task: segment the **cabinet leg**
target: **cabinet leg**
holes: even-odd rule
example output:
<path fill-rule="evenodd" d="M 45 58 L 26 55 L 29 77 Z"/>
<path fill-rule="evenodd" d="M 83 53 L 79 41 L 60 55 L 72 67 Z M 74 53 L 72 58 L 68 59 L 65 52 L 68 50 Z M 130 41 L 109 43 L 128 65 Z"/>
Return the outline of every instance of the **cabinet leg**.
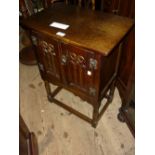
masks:
<path fill-rule="evenodd" d="M 44 81 L 45 86 L 47 94 L 48 99 L 51 100 L 52 100 L 51 91 L 50 85 L 48 81 Z"/>
<path fill-rule="evenodd" d="M 125 122 L 125 119 L 121 111 L 121 107 L 119 110 L 119 112 L 117 116 L 118 120 L 121 122 Z"/>
<path fill-rule="evenodd" d="M 109 102 L 112 102 L 114 96 L 115 86 L 115 81 L 113 81 L 113 82 L 110 89 L 109 97 L 108 98 Z"/>
<path fill-rule="evenodd" d="M 98 120 L 99 110 L 99 106 L 94 106 L 93 115 L 92 125 L 95 129 L 97 125 L 98 124 Z"/>

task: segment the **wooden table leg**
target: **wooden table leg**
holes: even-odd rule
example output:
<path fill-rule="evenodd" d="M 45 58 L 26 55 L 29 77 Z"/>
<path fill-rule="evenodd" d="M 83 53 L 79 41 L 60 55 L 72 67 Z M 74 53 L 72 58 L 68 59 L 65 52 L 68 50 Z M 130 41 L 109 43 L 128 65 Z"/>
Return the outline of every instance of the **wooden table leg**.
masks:
<path fill-rule="evenodd" d="M 50 85 L 48 81 L 44 81 L 45 86 L 47 94 L 48 99 L 51 100 L 52 100 L 51 91 Z"/>
<path fill-rule="evenodd" d="M 111 104 L 112 101 L 114 96 L 115 86 L 116 81 L 115 79 L 112 83 L 111 88 L 110 86 L 110 91 L 109 95 L 108 100 Z"/>
<path fill-rule="evenodd" d="M 98 123 L 99 109 L 99 104 L 95 104 L 93 108 L 94 108 L 93 111 L 93 116 L 92 125 L 95 129 Z"/>
<path fill-rule="evenodd" d="M 125 122 L 125 120 L 124 116 L 122 112 L 122 109 L 120 107 L 118 115 L 117 116 L 117 117 L 120 122 Z"/>

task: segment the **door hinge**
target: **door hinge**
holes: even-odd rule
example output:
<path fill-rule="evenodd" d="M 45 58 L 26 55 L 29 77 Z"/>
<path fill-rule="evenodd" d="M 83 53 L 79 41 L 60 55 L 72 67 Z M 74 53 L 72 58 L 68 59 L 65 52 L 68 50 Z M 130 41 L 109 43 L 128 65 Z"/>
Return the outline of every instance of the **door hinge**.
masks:
<path fill-rule="evenodd" d="M 39 63 L 38 62 L 39 69 L 43 71 L 44 71 L 44 68 L 43 64 Z"/>
<path fill-rule="evenodd" d="M 35 36 L 31 36 L 32 41 L 33 45 L 36 45 L 37 47 L 37 38 Z"/>
<path fill-rule="evenodd" d="M 91 96 L 95 96 L 96 94 L 96 89 L 91 87 L 89 89 L 89 93 Z"/>
<path fill-rule="evenodd" d="M 89 65 L 90 69 L 95 69 L 93 70 L 97 69 L 97 60 L 92 58 L 90 58 L 89 61 Z"/>

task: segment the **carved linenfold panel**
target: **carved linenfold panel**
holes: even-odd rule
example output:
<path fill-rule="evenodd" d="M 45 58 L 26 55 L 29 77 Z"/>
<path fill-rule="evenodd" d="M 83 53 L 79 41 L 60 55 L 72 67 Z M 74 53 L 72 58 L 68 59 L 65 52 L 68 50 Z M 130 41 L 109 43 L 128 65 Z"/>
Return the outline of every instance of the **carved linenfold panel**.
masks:
<path fill-rule="evenodd" d="M 72 52 L 69 54 L 70 62 L 76 65 L 80 65 L 82 68 L 86 68 L 86 62 L 85 58 L 81 55 L 78 55 Z"/>
<path fill-rule="evenodd" d="M 83 56 L 78 56 L 77 59 L 78 64 L 79 63 L 83 63 L 85 60 Z"/>
<path fill-rule="evenodd" d="M 49 52 L 53 55 L 55 56 L 56 54 L 54 51 L 54 46 L 51 44 L 49 44 L 48 47 L 48 52 Z"/>
<path fill-rule="evenodd" d="M 74 64 L 78 63 L 76 62 L 77 56 L 75 53 L 70 53 L 70 61 Z"/>
<path fill-rule="evenodd" d="M 42 47 L 45 53 L 49 53 L 48 52 L 55 56 L 56 54 L 54 51 L 54 45 L 50 44 L 52 43 L 48 43 L 45 41 L 41 41 L 40 44 Z"/>
<path fill-rule="evenodd" d="M 40 39 L 38 43 L 39 43 L 41 57 L 42 61 L 41 61 L 44 66 L 40 65 L 40 70 L 44 70 L 45 74 L 46 73 L 47 77 L 54 77 L 60 80 L 61 79 L 62 80 L 60 73 L 62 71 L 64 79 L 63 80 L 67 85 L 73 87 L 86 93 L 92 96 L 96 96 L 96 90 L 94 86 L 95 84 L 95 69 L 97 69 L 98 65 L 98 59 L 94 59 L 94 53 L 91 51 L 83 50 L 83 49 L 68 45 L 64 44 L 59 44 L 57 41 L 53 40 L 48 40 Z M 54 52 L 56 52 L 56 55 L 53 55 Z"/>
<path fill-rule="evenodd" d="M 90 95 L 90 93 L 95 95 L 96 93 L 92 92 L 94 91 L 89 90 L 89 87 L 93 87 L 94 88 L 96 77 L 94 70 L 95 69 L 97 68 L 97 60 L 99 59 L 92 59 L 96 62 L 91 64 L 93 67 L 90 68 L 90 64 L 89 60 L 92 58 L 94 58 L 94 52 L 68 44 L 63 44 L 62 42 L 61 47 L 61 58 L 60 56 L 61 62 L 61 67 L 65 80 L 64 80 L 68 86 L 70 86 L 85 93 Z M 91 96 L 93 96 L 92 94 Z"/>
<path fill-rule="evenodd" d="M 47 48 L 48 45 L 47 42 L 43 41 L 41 41 L 40 44 L 44 49 Z"/>
<path fill-rule="evenodd" d="M 42 58 L 41 58 L 43 62 L 44 66 L 44 69 L 49 76 L 52 75 L 52 76 L 58 78 L 56 79 L 60 79 L 59 71 L 58 66 L 58 58 L 57 53 L 56 55 L 58 48 L 57 50 L 57 45 L 55 41 L 52 41 L 48 42 L 44 40 L 40 39 L 42 40 L 39 40 L 40 53 L 42 56 Z"/>

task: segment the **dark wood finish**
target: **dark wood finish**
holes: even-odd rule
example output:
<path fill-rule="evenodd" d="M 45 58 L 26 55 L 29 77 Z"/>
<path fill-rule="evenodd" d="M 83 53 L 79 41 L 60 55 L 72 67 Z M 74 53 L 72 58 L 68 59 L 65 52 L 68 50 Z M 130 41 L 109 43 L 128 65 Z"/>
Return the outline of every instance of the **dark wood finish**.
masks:
<path fill-rule="evenodd" d="M 39 0 L 35 1 L 29 0 L 19 0 L 19 9 L 22 15 L 20 18 L 21 21 L 23 19 L 21 18 L 26 18 L 34 14 L 39 12 L 40 10 L 48 8 L 53 2 L 60 2 L 64 0 L 57 0 L 53 1 L 49 0 Z M 28 46 L 27 46 L 21 50 L 19 54 L 19 58 L 20 62 L 26 65 L 36 65 L 37 63 L 36 57 L 35 54 L 33 45 L 32 44 Z M 25 37 L 30 40 L 31 43 L 31 35 L 30 37 L 28 30 L 25 34 L 24 32 L 23 35 L 27 35 L 29 37 Z"/>
<path fill-rule="evenodd" d="M 34 47 L 32 44 L 22 49 L 19 54 L 19 59 L 21 63 L 28 65 L 36 65 L 37 63 L 34 51 Z M 34 15 L 34 10 L 32 1 L 30 0 L 19 0 L 19 10 L 21 13 L 20 21 L 21 20 L 23 19 L 21 18 L 26 18 L 32 15 L 33 13 Z M 31 39 L 30 38 L 29 32 L 25 32 L 27 33 L 21 33 L 26 36 L 27 39 Z"/>
<path fill-rule="evenodd" d="M 135 14 L 135 0 L 97 0 L 96 3 L 96 9 L 98 10 L 102 10 L 102 11 L 111 13 L 118 14 L 118 15 L 127 17 L 134 18 Z"/>
<path fill-rule="evenodd" d="M 120 3 L 120 0 L 101 0 L 101 5 L 102 3 L 101 8 L 102 10 L 106 12 L 116 13 L 117 15 Z"/>
<path fill-rule="evenodd" d="M 19 58 L 21 63 L 28 65 L 36 65 L 36 57 L 34 51 L 35 46 L 30 46 L 23 48 L 20 52 Z"/>
<path fill-rule="evenodd" d="M 127 0 L 123 1 L 125 0 L 120 0 L 119 8 L 118 13 L 119 15 L 127 17 L 134 18 L 135 16 L 135 0 Z"/>
<path fill-rule="evenodd" d="M 134 102 L 131 98 L 128 102 L 126 102 L 125 106 L 122 106 L 119 110 L 118 119 L 122 122 L 126 122 L 130 130 L 134 137 L 135 137 L 135 100 Z M 123 103 L 122 105 L 124 105 Z"/>
<path fill-rule="evenodd" d="M 134 108 L 131 108 L 130 103 L 135 103 L 134 98 L 134 92 L 133 94 L 135 87 L 134 85 L 135 71 L 134 67 L 135 68 L 134 64 L 135 58 L 135 33 L 133 28 L 129 33 L 129 35 L 125 37 L 124 41 L 123 41 L 121 58 L 120 65 L 118 72 L 117 80 L 116 85 L 119 91 L 120 96 L 122 101 L 122 105 L 119 111 L 118 117 L 120 121 L 126 121 L 133 135 L 135 134 L 134 131 L 135 126 L 133 122 L 135 122 L 134 119 Z M 134 18 L 135 14 L 135 0 L 103 0 L 99 1 L 102 2 L 102 10 L 111 13 L 109 12 L 116 14 L 127 17 Z M 112 3 L 111 4 L 111 5 L 108 4 Z M 132 116 L 131 114 L 132 112 Z"/>
<path fill-rule="evenodd" d="M 76 115 L 90 123 L 95 127 L 111 101 L 114 93 L 115 83 L 119 65 L 122 45 L 120 44 L 133 26 L 133 20 L 114 15 L 96 11 L 82 9 L 82 8 L 70 5 L 60 4 L 53 4 L 50 8 L 28 18 L 22 21 L 22 25 L 26 28 L 30 30 L 37 41 L 37 48 L 36 53 L 38 64 L 42 79 L 44 80 L 48 98 L 51 101 L 74 113 Z M 93 114 L 91 119 L 73 109 L 54 99 L 54 95 L 59 92 L 59 89 L 52 93 L 49 84 L 50 82 L 55 84 L 68 90 L 81 97 L 93 106 Z M 48 25 L 55 21 L 71 25 L 67 30 L 62 30 L 57 28 L 53 28 Z M 99 114 L 99 109 L 101 101 L 105 97 L 107 100 L 107 104 Z M 66 34 L 63 38 L 55 34 L 59 31 L 63 32 Z M 109 89 L 111 93 L 107 93 Z"/>
<path fill-rule="evenodd" d="M 20 114 L 19 121 L 19 154 L 22 155 L 38 155 L 38 147 L 37 140 L 34 133 L 32 132 L 30 132 L 23 119 Z"/>
<path fill-rule="evenodd" d="M 125 39 L 123 48 L 122 52 L 122 56 L 123 60 L 120 65 L 120 70 L 118 75 L 118 79 L 117 86 L 119 90 L 120 95 L 122 100 L 122 105 L 119 111 L 118 117 L 121 116 L 127 124 L 134 137 L 135 135 L 135 106 L 131 106 L 131 102 L 135 104 L 135 94 L 134 96 L 135 90 L 135 32 L 134 28 L 130 33 L 128 37 Z M 127 0 L 126 2 L 122 1 L 121 1 L 119 14 L 127 17 L 134 18 L 135 16 L 135 0 Z"/>
<path fill-rule="evenodd" d="M 120 109 L 119 110 L 118 119 L 122 122 L 127 122 L 127 124 L 133 135 L 134 137 L 135 135 L 135 116 L 134 118 L 135 112 L 135 106 L 131 106 L 131 103 L 134 103 L 135 105 L 135 90 L 135 68 L 134 59 L 132 59 L 129 61 L 129 65 L 132 65 L 127 67 L 130 69 L 126 74 L 122 74 L 124 75 L 124 78 L 121 78 L 120 73 L 118 77 L 117 85 L 122 101 L 122 105 Z M 129 75 L 128 76 L 128 77 L 125 76 Z"/>
<path fill-rule="evenodd" d="M 89 50 L 97 51 L 100 53 L 104 55 L 108 55 L 116 45 L 120 42 L 124 35 L 125 34 L 129 31 L 129 28 L 131 28 L 133 24 L 133 20 L 126 18 L 118 16 L 114 16 L 111 14 L 109 14 L 97 11 L 85 10 L 81 8 L 74 6 L 62 4 L 55 4 L 50 7 L 50 8 L 31 17 L 24 21 L 24 25 L 46 35 L 50 37 L 55 37 L 56 39 L 60 39 L 65 42 L 80 46 Z M 50 27 L 49 24 L 53 22 L 54 21 L 60 21 L 69 25 L 71 26 L 65 31 L 61 31 L 66 33 L 66 37 L 60 37 L 55 34 L 59 31 L 59 29 Z M 81 29 L 79 34 L 79 28 L 83 28 Z M 67 8 L 63 7 L 66 6 Z M 34 27 L 35 24 L 35 29 Z"/>
<path fill-rule="evenodd" d="M 94 10 L 95 10 L 95 5 L 96 1 L 94 0 L 67 0 L 65 1 L 69 4 L 76 5 L 80 7 L 82 7 L 86 9 L 90 8 Z"/>
<path fill-rule="evenodd" d="M 24 18 L 26 18 L 42 10 L 43 9 L 45 9 L 49 7 L 52 3 L 57 2 L 62 2 L 65 0 L 19 0 L 19 11 L 21 12 L 21 16 Z"/>
<path fill-rule="evenodd" d="M 129 100 L 125 98 L 129 98 L 128 95 L 132 88 L 131 89 L 132 85 L 133 81 L 134 83 L 134 66 L 135 68 L 134 63 L 135 58 L 134 45 L 135 47 L 134 42 L 135 42 L 134 39 L 134 28 L 129 34 L 129 36 L 125 38 L 123 47 L 122 48 L 122 52 L 123 50 L 121 57 L 122 57 L 122 61 L 120 62 L 120 66 L 118 74 L 118 87 L 120 91 L 120 94 L 122 98 L 122 100 Z"/>
<path fill-rule="evenodd" d="M 130 106 L 129 106 L 132 101 L 133 99 L 134 101 L 134 97 L 131 97 L 135 88 L 134 87 L 134 71 L 135 51 L 135 44 L 134 46 L 135 40 L 134 29 L 132 29 L 129 34 L 124 40 L 123 42 L 124 42 L 122 46 L 122 52 L 120 66 L 118 73 L 116 85 L 119 91 L 122 102 L 122 105 L 119 111 L 118 117 L 120 121 L 126 121 L 130 129 L 134 136 L 134 124 L 130 122 L 135 122 L 131 119 L 135 118 L 129 114 L 130 112 L 135 110 L 132 108 L 133 110 L 131 110 Z M 98 0 L 96 4 L 96 9 L 102 10 L 105 12 L 107 12 L 115 14 L 122 16 L 129 17 L 134 19 L 135 15 L 135 0 Z"/>

